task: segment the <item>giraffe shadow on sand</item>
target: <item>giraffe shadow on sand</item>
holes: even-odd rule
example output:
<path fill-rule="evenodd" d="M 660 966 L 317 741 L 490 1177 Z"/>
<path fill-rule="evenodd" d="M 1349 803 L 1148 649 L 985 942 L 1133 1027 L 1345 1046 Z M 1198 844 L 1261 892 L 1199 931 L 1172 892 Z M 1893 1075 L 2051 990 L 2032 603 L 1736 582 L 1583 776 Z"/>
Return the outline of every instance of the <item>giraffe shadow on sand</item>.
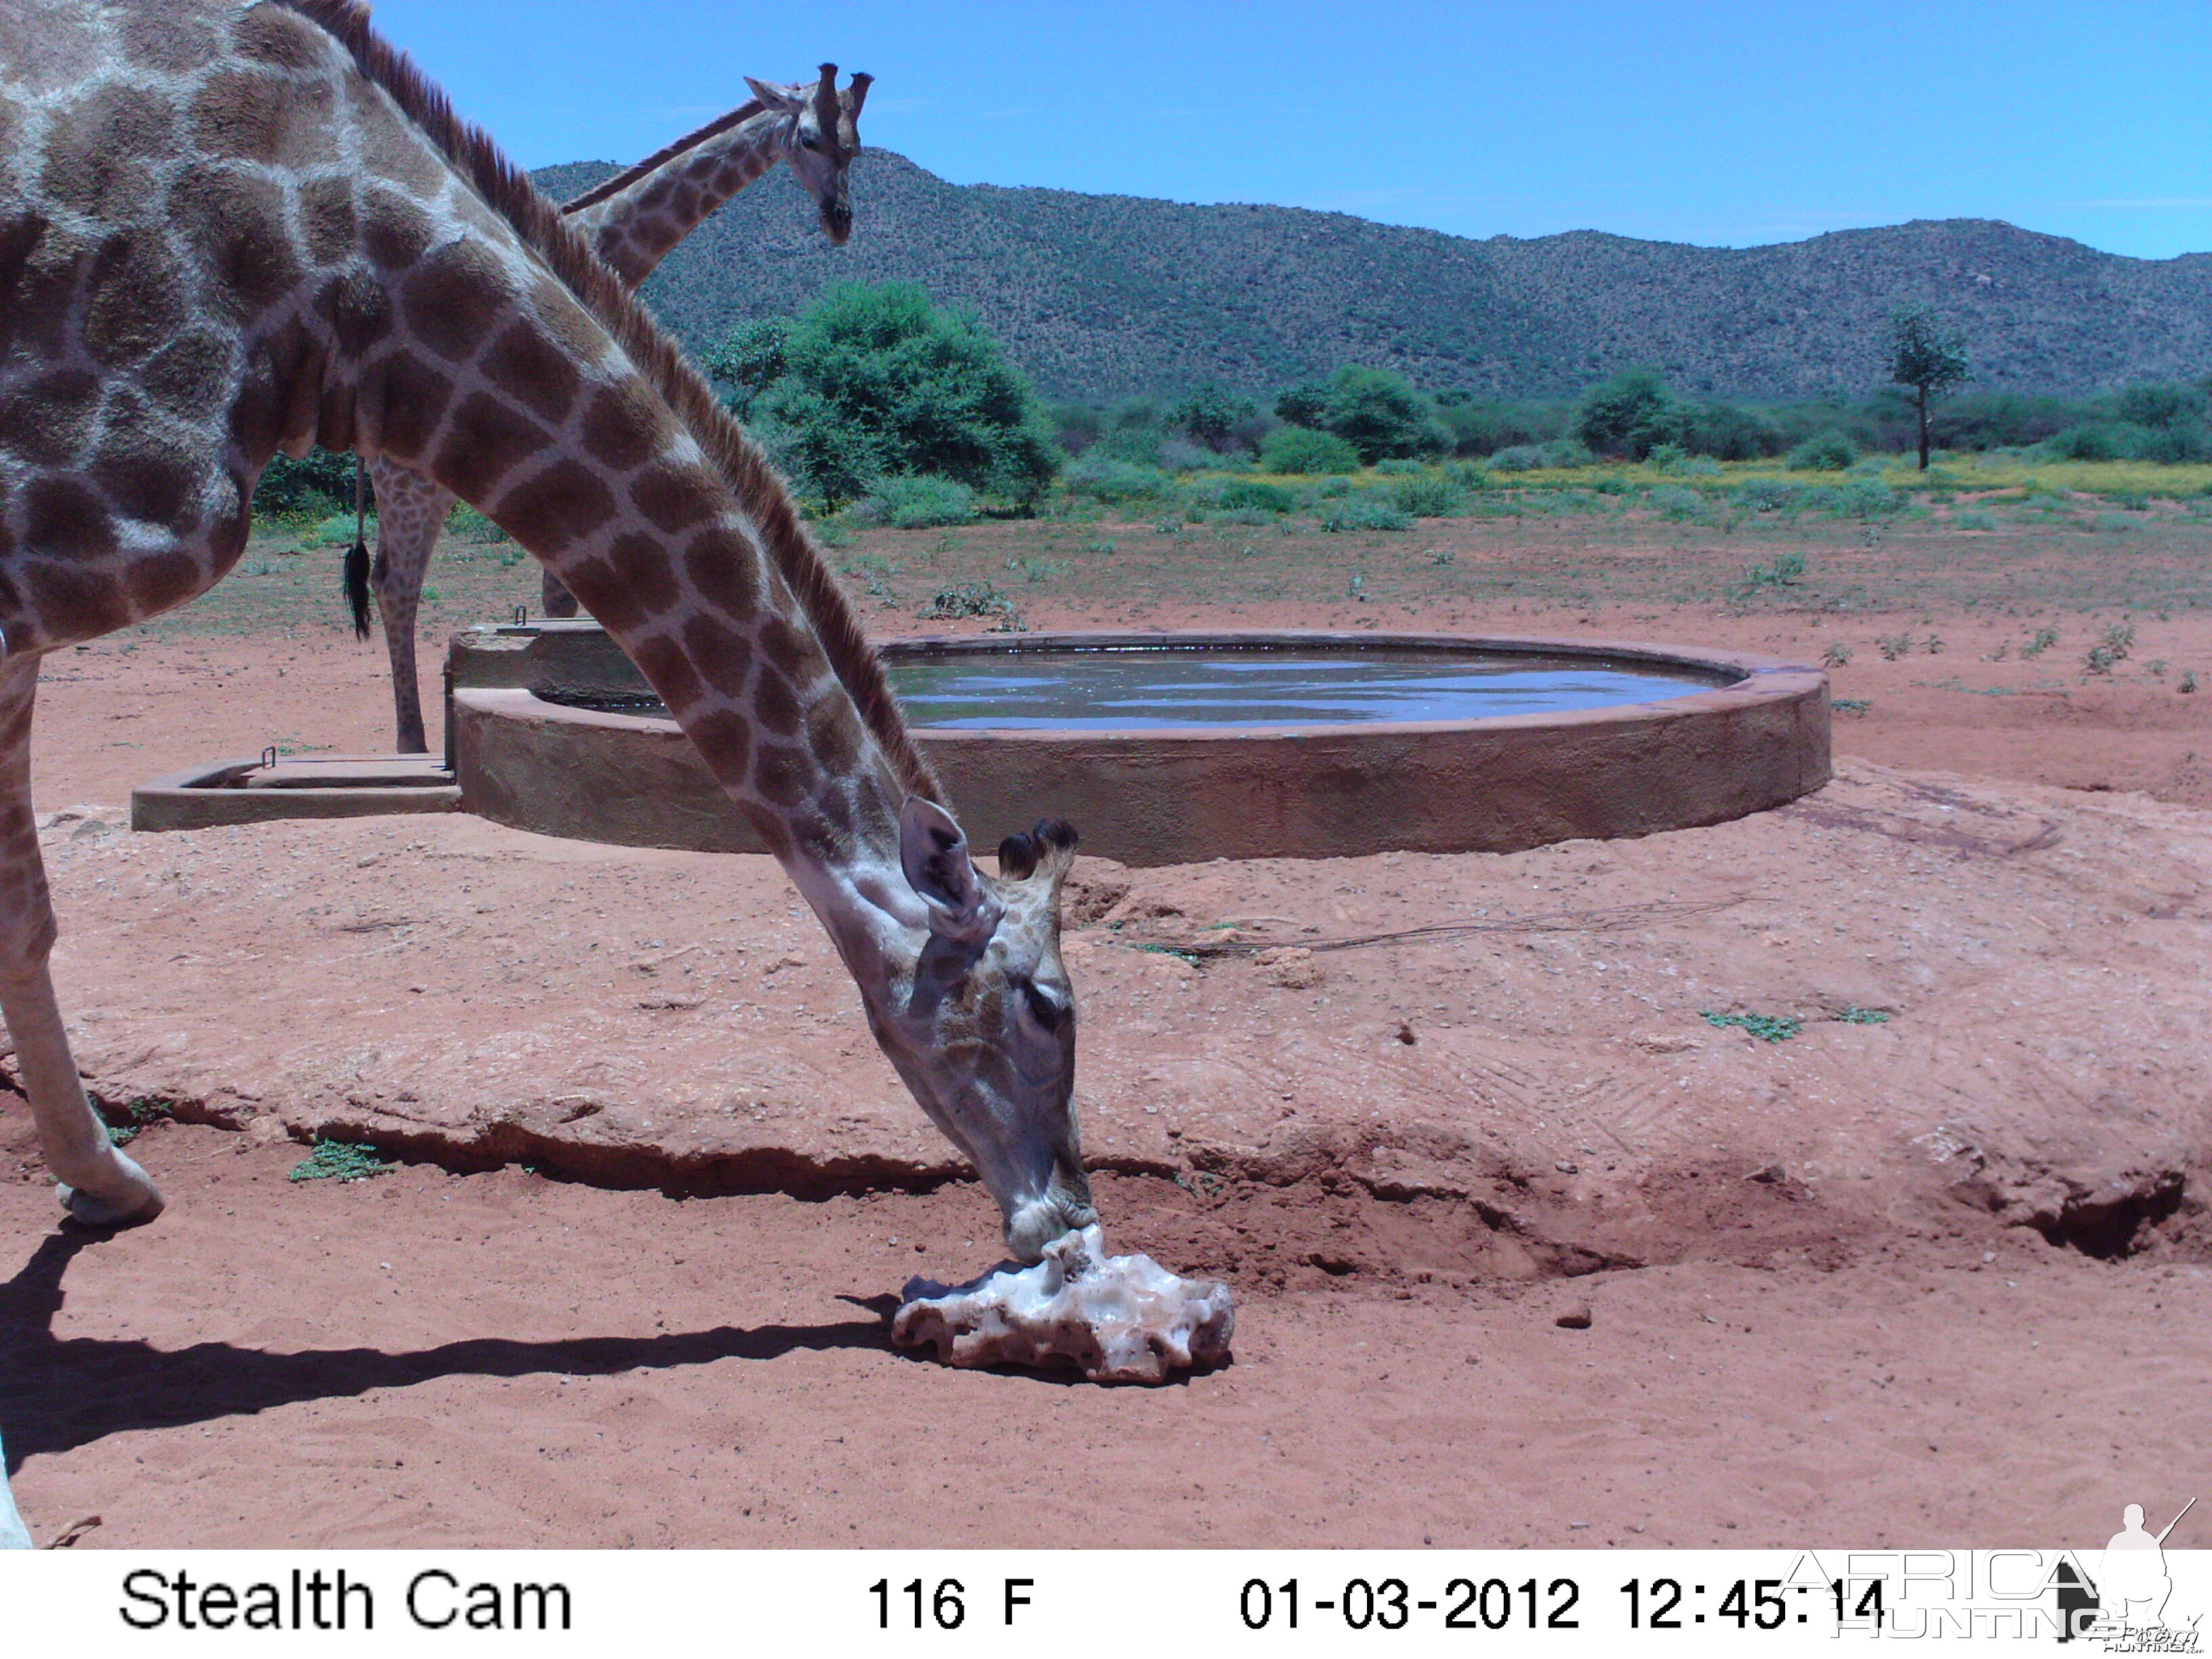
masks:
<path fill-rule="evenodd" d="M 52 1326 L 64 1301 L 64 1278 L 75 1256 L 105 1242 L 103 1232 L 67 1224 L 44 1242 L 13 1279 L 0 1285 L 0 1436 L 9 1474 L 27 1455 L 70 1450 L 118 1433 L 205 1423 L 312 1401 L 356 1397 L 375 1389 L 405 1388 L 450 1376 L 512 1378 L 537 1374 L 593 1377 L 637 1369 L 669 1370 L 732 1358 L 768 1362 L 799 1352 L 891 1349 L 883 1316 L 814 1325 L 726 1326 L 645 1337 L 587 1336 L 537 1342 L 483 1337 L 396 1353 L 368 1346 L 275 1353 L 216 1341 L 168 1351 L 139 1340 L 56 1337 Z"/>

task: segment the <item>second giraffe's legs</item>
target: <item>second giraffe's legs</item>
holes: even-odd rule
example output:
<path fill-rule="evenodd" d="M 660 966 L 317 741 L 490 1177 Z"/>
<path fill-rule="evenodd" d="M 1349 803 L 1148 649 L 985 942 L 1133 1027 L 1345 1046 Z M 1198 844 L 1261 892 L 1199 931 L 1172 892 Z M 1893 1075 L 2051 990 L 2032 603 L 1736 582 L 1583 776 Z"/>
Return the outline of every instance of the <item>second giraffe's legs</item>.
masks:
<path fill-rule="evenodd" d="M 428 568 L 453 497 L 422 476 L 389 463 L 370 462 L 378 508 L 378 554 L 373 574 L 378 612 L 386 637 L 392 673 L 398 751 L 423 754 L 428 749 L 416 660 L 416 631 L 421 594 Z"/>
<path fill-rule="evenodd" d="M 541 596 L 542 610 L 545 616 L 561 618 L 573 618 L 580 613 L 578 601 L 548 568 L 542 572 Z"/>
<path fill-rule="evenodd" d="M 86 1096 L 70 1051 L 47 965 L 57 928 L 36 830 L 30 781 L 30 739 L 40 659 L 31 657 L 9 660 L 0 667 L 0 1009 L 14 1042 L 17 1074 L 39 1132 L 46 1164 L 60 1182 L 58 1196 L 73 1217 L 91 1225 L 120 1225 L 150 1220 L 163 1208 L 163 1199 L 141 1167 L 116 1149 Z"/>

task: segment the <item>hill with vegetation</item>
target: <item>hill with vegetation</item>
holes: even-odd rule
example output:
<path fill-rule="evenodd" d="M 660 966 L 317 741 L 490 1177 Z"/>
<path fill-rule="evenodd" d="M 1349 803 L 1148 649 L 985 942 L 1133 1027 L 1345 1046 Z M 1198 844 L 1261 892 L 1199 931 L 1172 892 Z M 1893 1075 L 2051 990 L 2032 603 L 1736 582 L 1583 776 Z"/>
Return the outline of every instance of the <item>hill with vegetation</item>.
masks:
<path fill-rule="evenodd" d="M 1096 399 L 1168 391 L 1210 380 L 1258 391 L 1356 363 L 1396 368 L 1422 386 L 1510 398 L 1567 397 L 1623 367 L 1650 364 L 1686 393 L 1777 400 L 1864 388 L 1884 379 L 1884 325 L 1893 307 L 1925 301 L 1965 329 L 1977 388 L 2081 394 L 2130 382 L 2196 379 L 2212 368 L 2212 253 L 2141 261 L 1990 220 L 1920 222 L 1747 249 L 1710 248 L 1583 232 L 1540 238 L 1473 240 L 1304 210 L 1255 205 L 1194 206 L 1146 198 L 947 183 L 894 153 L 872 149 L 854 166 L 856 232 L 845 249 L 830 246 L 806 200 L 782 170 L 724 209 L 669 258 L 646 289 L 656 313 L 696 351 L 749 319 L 799 312 L 840 277 L 918 282 L 939 300 L 968 306 L 1048 396 Z M 536 178 L 558 200 L 613 170 L 588 161 L 543 169 Z"/>

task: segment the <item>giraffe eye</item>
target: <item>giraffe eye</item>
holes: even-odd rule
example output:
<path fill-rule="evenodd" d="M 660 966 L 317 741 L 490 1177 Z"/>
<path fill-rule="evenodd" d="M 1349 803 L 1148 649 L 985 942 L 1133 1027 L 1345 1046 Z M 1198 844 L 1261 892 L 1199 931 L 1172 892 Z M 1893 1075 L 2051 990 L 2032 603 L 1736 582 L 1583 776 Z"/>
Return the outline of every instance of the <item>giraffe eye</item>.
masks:
<path fill-rule="evenodd" d="M 1030 981 L 1025 979 L 1019 981 L 1019 988 L 1031 1017 L 1048 1032 L 1056 1032 L 1067 1015 L 1068 1009 L 1048 995 Z"/>
<path fill-rule="evenodd" d="M 801 135 L 799 141 L 802 147 L 811 151 L 818 151 L 821 148 L 819 139 L 810 134 Z"/>

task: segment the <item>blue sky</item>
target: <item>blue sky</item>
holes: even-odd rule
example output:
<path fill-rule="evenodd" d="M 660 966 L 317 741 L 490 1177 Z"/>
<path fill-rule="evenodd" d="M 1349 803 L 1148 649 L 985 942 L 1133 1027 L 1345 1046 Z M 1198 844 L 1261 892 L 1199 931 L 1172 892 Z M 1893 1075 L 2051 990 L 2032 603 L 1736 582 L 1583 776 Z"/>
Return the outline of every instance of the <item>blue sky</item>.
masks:
<path fill-rule="evenodd" d="M 678 0 L 379 0 L 376 19 L 525 163 L 633 159 L 745 96 L 742 75 L 797 80 L 825 58 L 876 75 L 862 136 L 953 180 L 1328 209 L 1478 237 L 1593 228 L 1656 239 L 1741 246 L 1920 217 L 1996 217 L 2140 258 L 2212 250 L 2212 9 L 2205 0 L 2050 3 L 1665 4 L 1194 3 L 732 3 Z"/>

